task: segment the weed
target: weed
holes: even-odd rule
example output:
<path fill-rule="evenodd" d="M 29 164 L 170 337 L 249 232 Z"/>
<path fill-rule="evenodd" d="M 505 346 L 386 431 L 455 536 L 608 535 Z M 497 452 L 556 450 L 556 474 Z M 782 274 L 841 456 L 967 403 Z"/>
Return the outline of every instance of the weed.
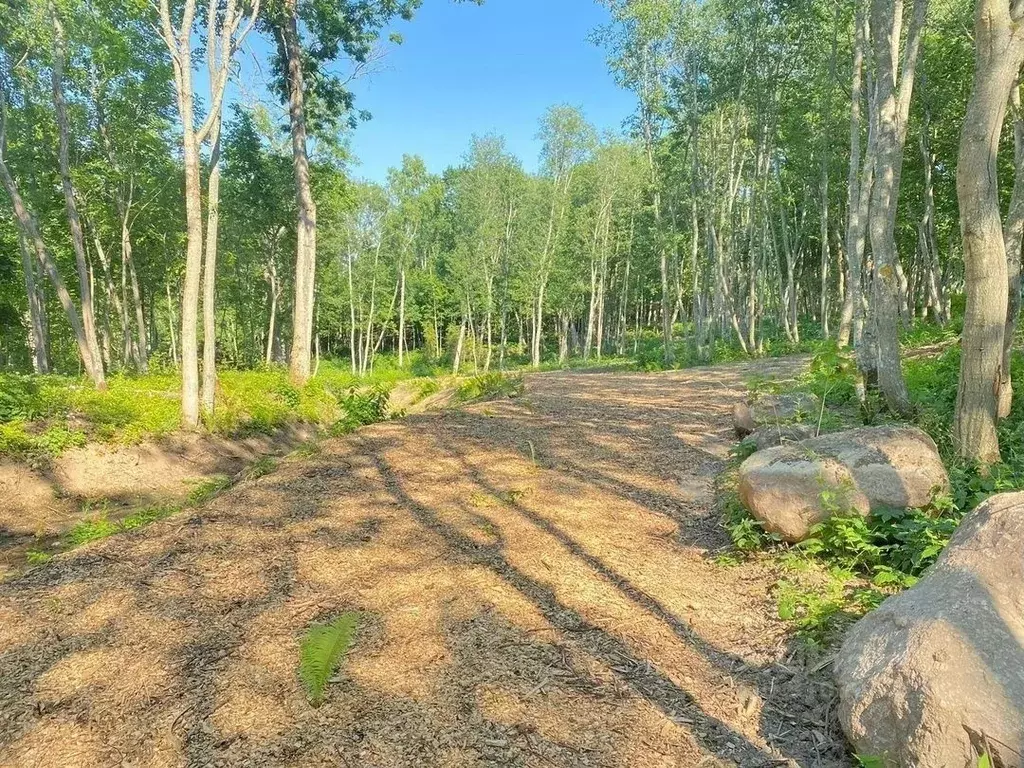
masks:
<path fill-rule="evenodd" d="M 227 488 L 231 485 L 231 478 L 225 475 L 216 475 L 200 481 L 196 483 L 190 491 L 187 497 L 187 506 L 199 506 L 212 498 Z"/>
<path fill-rule="evenodd" d="M 66 535 L 66 544 L 70 547 L 75 547 L 111 536 L 121 531 L 116 522 L 109 521 L 105 513 L 93 518 L 84 520 L 76 524 Z"/>
<path fill-rule="evenodd" d="M 94 517 L 88 518 L 75 525 L 65 536 L 63 543 L 65 547 L 72 548 L 145 526 L 170 516 L 180 510 L 180 506 L 171 504 L 148 507 L 137 511 L 119 520 L 111 521 L 106 510 Z M 33 562 L 30 556 L 29 562 Z"/>
<path fill-rule="evenodd" d="M 321 446 L 318 442 L 314 441 L 303 444 L 293 451 L 293 455 L 298 458 L 307 459 L 314 457 L 320 454 L 322 450 Z"/>
<path fill-rule="evenodd" d="M 251 464 L 244 472 L 244 479 L 251 481 L 263 477 L 273 472 L 277 465 L 277 460 L 271 457 L 262 457 Z"/>
<path fill-rule="evenodd" d="M 522 376 L 514 376 L 498 372 L 492 372 L 469 378 L 461 382 L 456 391 L 456 399 L 462 402 L 496 399 L 503 397 L 517 397 L 522 394 L 524 387 Z"/>

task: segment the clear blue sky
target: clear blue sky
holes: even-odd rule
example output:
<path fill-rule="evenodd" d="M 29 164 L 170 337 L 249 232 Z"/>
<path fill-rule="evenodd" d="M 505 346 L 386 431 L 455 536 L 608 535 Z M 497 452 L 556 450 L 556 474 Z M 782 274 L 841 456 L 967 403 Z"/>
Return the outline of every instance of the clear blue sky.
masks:
<path fill-rule="evenodd" d="M 421 154 L 431 171 L 438 172 L 461 159 L 473 134 L 496 133 L 506 136 L 508 148 L 522 159 L 528 169 L 535 169 L 539 147 L 535 138 L 539 119 L 548 107 L 561 102 L 579 106 L 598 130 L 619 130 L 634 108 L 633 96 L 616 85 L 606 65 L 605 52 L 587 39 L 596 27 L 609 21 L 607 11 L 593 0 L 487 0 L 483 6 L 449 0 L 425 0 L 414 21 L 394 26 L 404 39 L 402 46 L 392 47 L 379 72 L 354 84 L 358 108 L 372 112 L 373 120 L 360 124 L 352 138 L 352 148 L 360 163 L 354 174 L 382 182 L 388 167 L 399 164 L 403 154 Z"/>

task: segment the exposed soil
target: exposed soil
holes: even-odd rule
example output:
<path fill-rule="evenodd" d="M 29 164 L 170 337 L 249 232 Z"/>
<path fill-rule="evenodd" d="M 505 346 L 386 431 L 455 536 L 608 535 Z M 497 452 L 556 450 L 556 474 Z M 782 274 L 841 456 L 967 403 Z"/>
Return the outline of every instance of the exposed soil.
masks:
<path fill-rule="evenodd" d="M 46 545 L 83 519 L 100 511 L 114 518 L 141 507 L 184 500 L 196 483 L 220 474 L 232 476 L 262 457 L 282 455 L 316 436 L 316 427 L 297 425 L 271 434 L 232 439 L 196 434 L 182 434 L 127 447 L 94 443 L 68 451 L 44 466 L 32 467 L 24 463 L 0 460 L 0 580 L 20 570 L 25 565 L 25 550 Z"/>
<path fill-rule="evenodd" d="M 204 507 L 64 555 L 0 587 L 0 765 L 33 766 L 586 766 L 849 766 L 834 720 L 833 685 L 777 618 L 770 591 L 778 576 L 765 561 L 726 567 L 713 558 L 728 542 L 716 515 L 713 484 L 732 443 L 730 411 L 754 365 L 739 365 L 655 375 L 563 373 L 530 376 L 525 397 L 405 418 L 325 442 L 318 456 L 286 460 L 275 473 L 235 487 Z M 297 678 L 298 643 L 309 624 L 347 609 L 364 614 L 357 640 L 320 708 L 309 706 Z M 788 376 L 799 362 L 758 363 L 759 374 Z"/>

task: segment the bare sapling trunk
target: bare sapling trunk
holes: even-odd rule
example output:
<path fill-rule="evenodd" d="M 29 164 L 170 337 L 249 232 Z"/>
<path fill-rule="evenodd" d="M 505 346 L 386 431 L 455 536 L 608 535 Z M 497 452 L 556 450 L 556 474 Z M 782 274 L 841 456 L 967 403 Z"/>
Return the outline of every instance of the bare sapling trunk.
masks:
<path fill-rule="evenodd" d="M 169 281 L 165 285 L 168 313 L 170 345 L 171 356 L 173 365 L 177 367 L 179 363 L 177 347 L 176 334 L 177 321 L 175 317 L 174 306 Z"/>
<path fill-rule="evenodd" d="M 182 161 L 184 173 L 186 225 L 186 263 L 181 312 L 182 421 L 185 429 L 197 429 L 200 424 L 200 384 L 198 350 L 198 321 L 204 245 L 200 148 L 221 117 L 224 94 L 234 54 L 252 28 L 259 11 L 259 0 L 255 0 L 248 6 L 239 5 L 235 0 L 227 0 L 223 6 L 216 0 L 209 0 L 207 12 L 207 51 L 211 72 L 210 81 L 211 101 L 206 119 L 198 128 L 195 124 L 192 42 L 196 15 L 196 0 L 183 0 L 179 25 L 172 20 L 171 0 L 159 0 L 160 34 L 169 51 L 182 134 Z M 239 28 L 247 10 L 250 16 L 246 26 Z"/>
<path fill-rule="evenodd" d="M 861 158 L 862 107 L 865 51 L 868 40 L 867 21 L 863 4 L 859 2 L 855 18 L 854 65 L 851 92 L 850 159 L 847 200 L 848 210 L 846 237 L 847 279 L 848 284 L 840 321 L 839 344 L 845 346 L 852 343 L 855 348 L 859 346 L 864 320 L 862 277 L 865 246 L 867 216 L 873 178 L 873 128 L 869 129 L 868 152 L 862 165 Z"/>
<path fill-rule="evenodd" d="M 51 71 L 52 94 L 58 131 L 60 177 L 79 280 L 79 292 L 82 310 L 82 322 L 90 360 L 85 360 L 87 373 L 99 389 L 106 387 L 102 356 L 97 338 L 94 305 L 85 251 L 85 240 L 70 173 L 70 130 L 63 88 L 64 48 L 64 31 L 55 11 L 51 6 L 51 18 L 53 30 L 53 61 Z"/>
<path fill-rule="evenodd" d="M 1020 85 L 1019 78 L 1011 90 L 1011 105 L 1014 128 L 1014 184 L 1008 213 L 1003 229 L 1008 272 L 1008 304 L 1003 343 L 998 416 L 1004 418 L 1010 414 L 1013 390 L 1011 372 L 1011 357 L 1021 306 L 1021 264 L 1022 236 L 1024 232 L 1024 114 L 1021 109 Z"/>
<path fill-rule="evenodd" d="M 957 170 L 957 186 L 964 254 L 966 303 L 962 341 L 961 369 L 953 436 L 960 455 L 983 466 L 1000 461 L 997 426 L 1008 301 L 1007 254 L 999 202 L 996 158 L 1010 94 L 1024 59 L 1024 3 L 1014 2 L 1012 12 L 1007 0 L 978 0 L 975 22 L 976 61 L 972 95 L 968 104 L 960 146 Z"/>
<path fill-rule="evenodd" d="M 895 237 L 895 227 L 908 117 L 920 47 L 929 0 L 915 0 L 901 65 L 900 58 L 903 0 L 872 0 L 870 29 L 876 78 L 872 108 L 877 134 L 875 139 L 874 178 L 869 216 L 869 228 L 874 267 L 870 310 L 875 342 L 875 360 L 879 388 L 889 408 L 897 414 L 910 414 L 911 404 L 900 362 L 899 331 L 900 304 L 903 293 Z"/>
<path fill-rule="evenodd" d="M 208 419 L 214 415 L 217 379 L 216 370 L 216 287 L 215 282 L 219 224 L 220 144 L 221 120 L 215 120 L 210 135 L 212 146 L 207 191 L 206 241 L 204 259 L 203 300 L 203 354 L 201 400 L 203 414 Z"/>
<path fill-rule="evenodd" d="M 49 373 L 50 368 L 45 320 L 45 309 L 40 292 L 36 285 L 35 276 L 35 269 L 28 245 L 23 235 L 19 231 L 19 246 L 21 255 L 28 310 L 29 344 L 32 353 L 33 371 L 39 374 Z"/>
<path fill-rule="evenodd" d="M 406 269 L 404 264 L 400 267 L 399 284 L 400 288 L 399 301 L 398 338 L 397 344 L 398 348 L 399 369 L 404 367 L 405 349 L 405 319 L 406 297 Z M 488 353 L 488 362 L 489 360 L 489 351 Z"/>

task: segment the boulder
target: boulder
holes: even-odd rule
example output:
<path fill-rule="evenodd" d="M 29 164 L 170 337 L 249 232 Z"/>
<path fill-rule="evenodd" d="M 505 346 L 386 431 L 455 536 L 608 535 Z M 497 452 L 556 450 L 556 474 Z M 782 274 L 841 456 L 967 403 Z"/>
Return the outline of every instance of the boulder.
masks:
<path fill-rule="evenodd" d="M 777 426 L 763 426 L 745 437 L 745 442 L 754 446 L 757 451 L 785 444 L 800 442 L 815 437 L 816 428 L 809 424 L 782 424 Z"/>
<path fill-rule="evenodd" d="M 741 439 L 745 438 L 757 430 L 758 426 L 754 418 L 750 408 L 746 403 L 736 403 L 733 408 L 733 423 L 736 436 Z"/>
<path fill-rule="evenodd" d="M 821 404 L 816 396 L 810 393 L 797 392 L 773 395 L 762 395 L 750 402 L 737 403 L 733 409 L 733 423 L 736 434 L 741 439 L 763 427 L 780 425 L 800 419 L 811 421 L 816 419 Z"/>
<path fill-rule="evenodd" d="M 992 766 L 1024 767 L 1024 492 L 993 496 L 964 520 L 940 559 L 916 586 L 889 599 L 851 628 L 835 660 L 834 671 L 840 698 L 839 715 L 845 733 L 860 755 L 880 757 L 886 765 L 930 768 L 972 766 L 982 751 L 988 751 Z"/>
<path fill-rule="evenodd" d="M 896 426 L 862 428 L 824 435 L 794 444 L 770 448 L 754 453 L 740 466 L 738 489 L 741 502 L 768 530 L 791 542 L 805 540 L 813 526 L 823 521 L 836 509 L 866 515 L 877 509 L 927 506 L 936 490 L 948 489 L 948 476 L 932 439 L 916 428 Z"/>

